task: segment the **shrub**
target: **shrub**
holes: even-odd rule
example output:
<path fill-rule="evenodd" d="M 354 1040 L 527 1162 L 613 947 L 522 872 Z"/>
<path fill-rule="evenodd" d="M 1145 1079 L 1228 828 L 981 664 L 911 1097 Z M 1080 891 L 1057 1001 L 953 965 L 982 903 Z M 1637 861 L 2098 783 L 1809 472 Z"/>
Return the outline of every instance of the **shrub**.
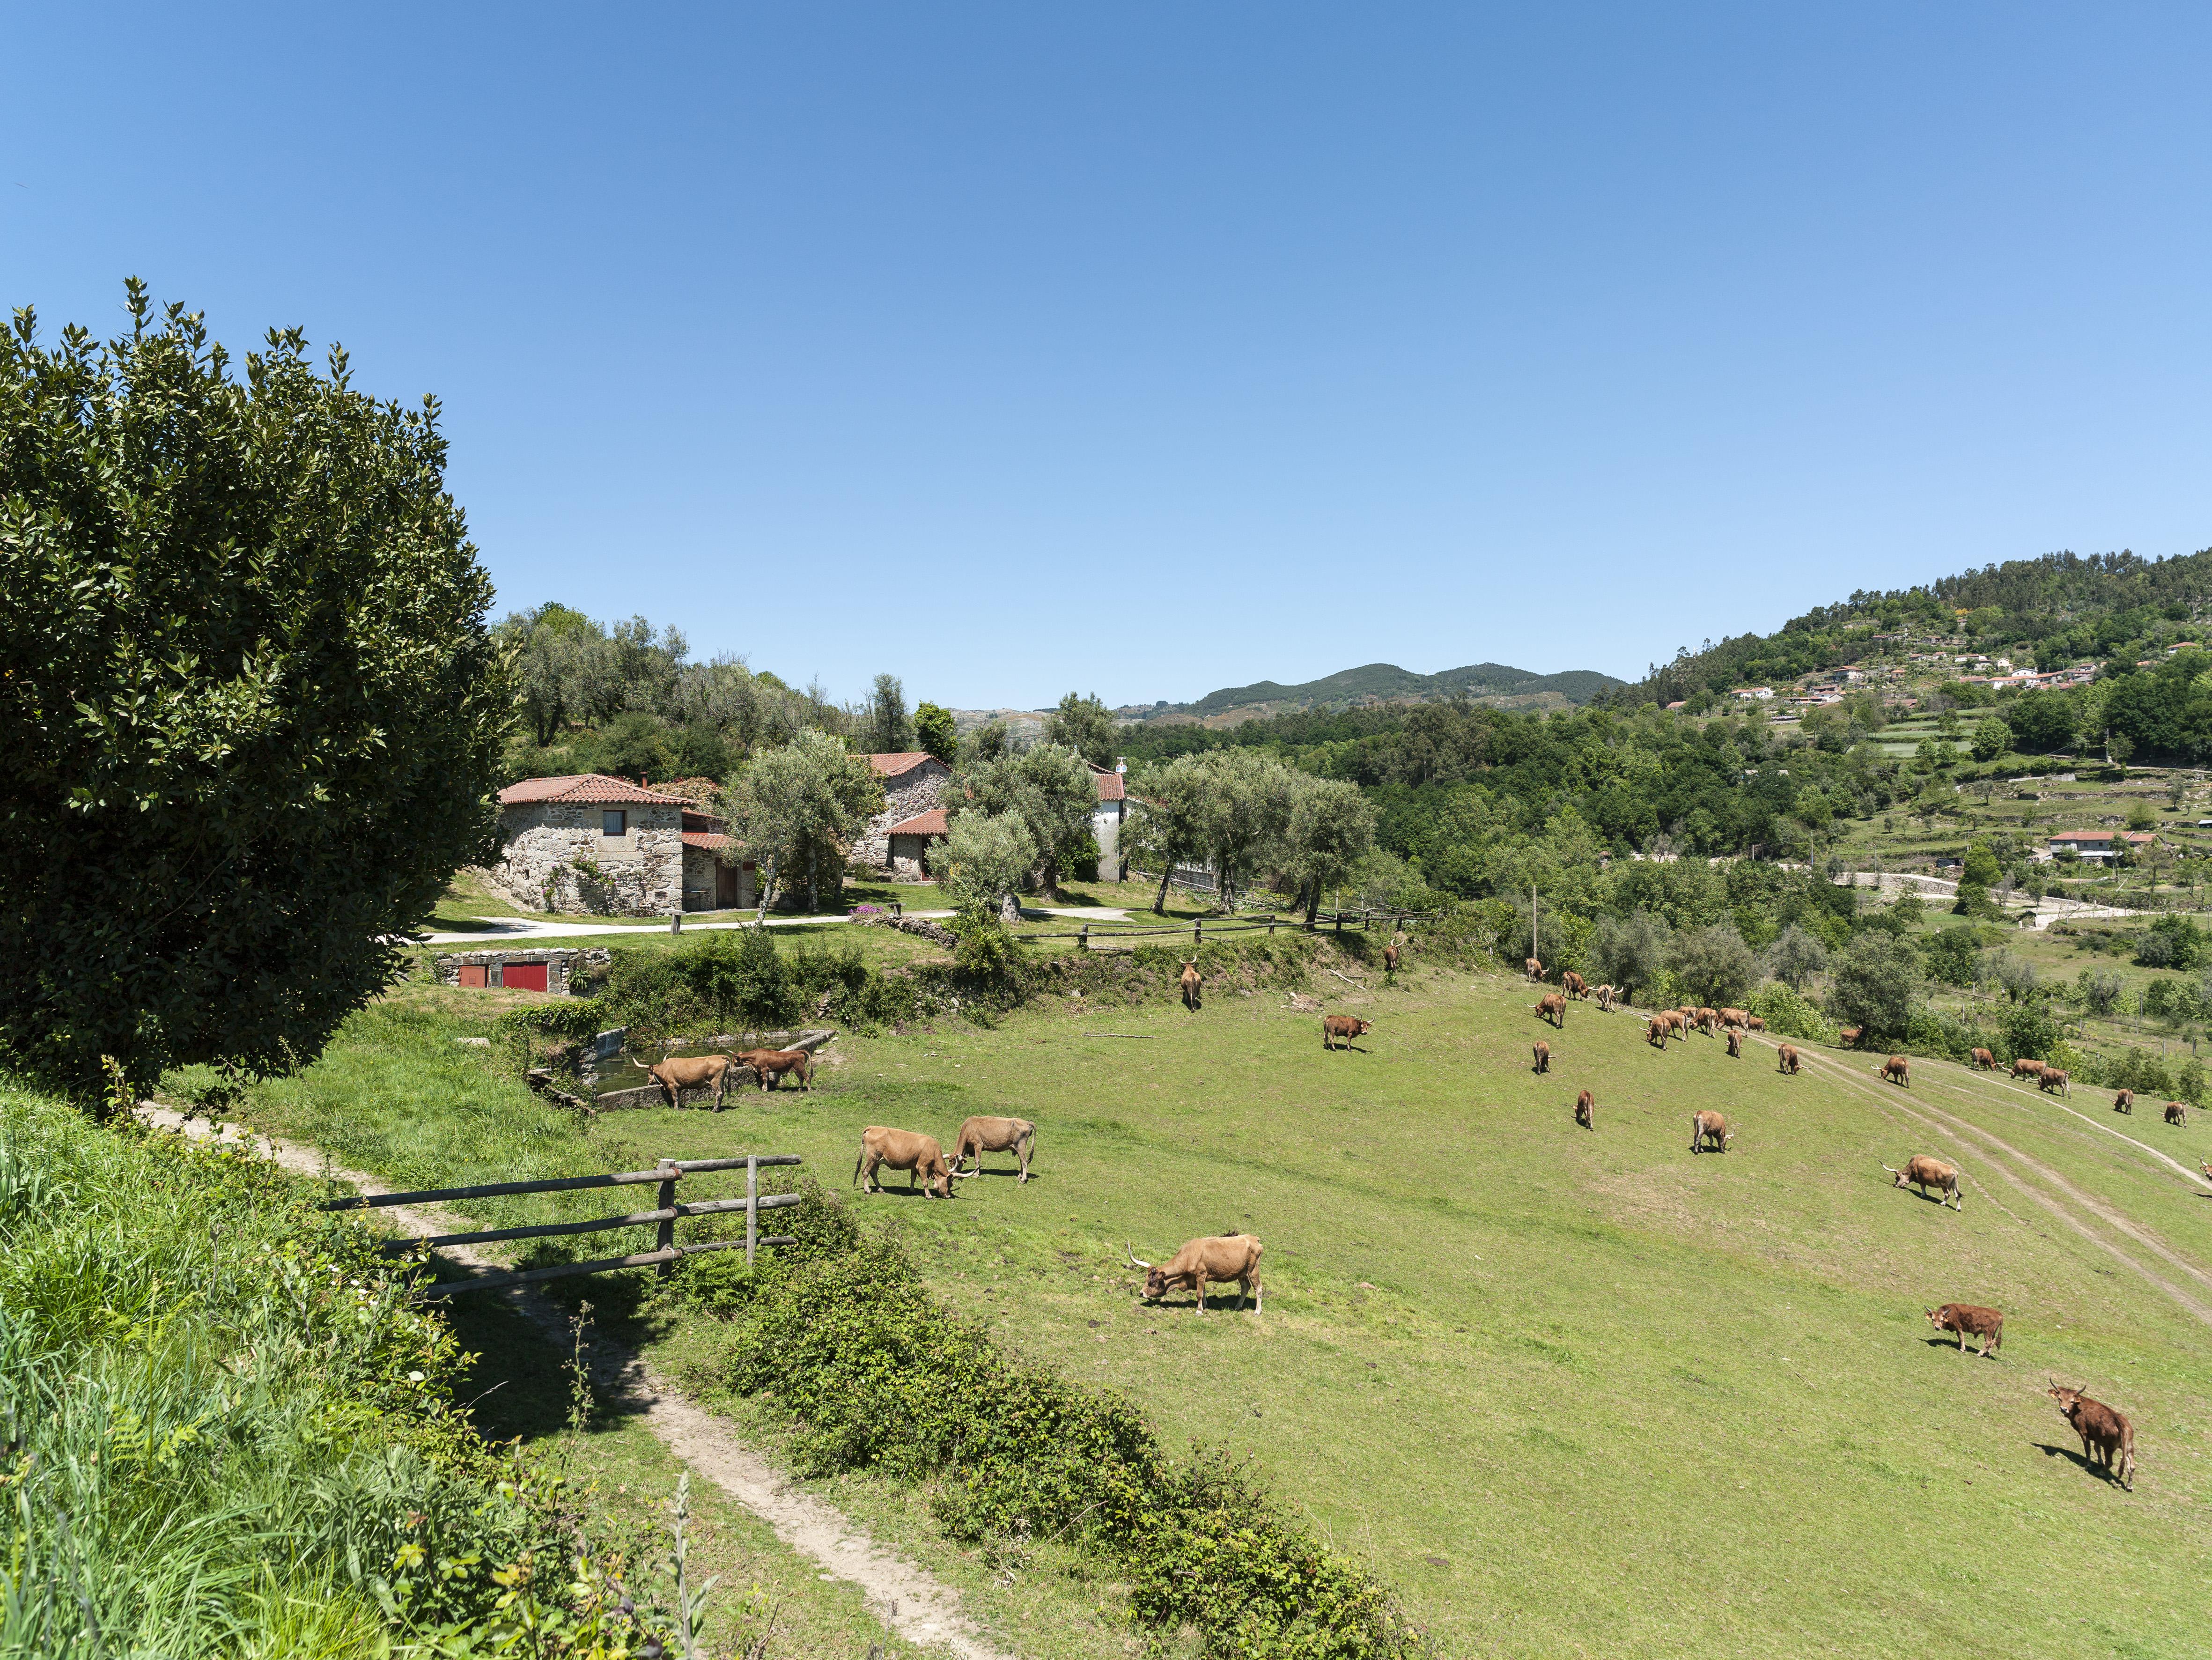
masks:
<path fill-rule="evenodd" d="M 1760 1017 L 1774 1034 L 1832 1044 L 1837 1039 L 1836 1025 L 1799 993 L 1781 982 L 1771 982 L 1754 992 L 1747 1004 L 1747 1011 Z"/>
<path fill-rule="evenodd" d="M 2013 1058 L 2028 1057 L 2053 1061 L 2063 1045 L 2063 1032 L 2056 1021 L 2039 1000 L 2020 1003 L 2008 1011 L 2003 1024 L 2005 1044 Z"/>
<path fill-rule="evenodd" d="M 1918 961 L 1911 946 L 1901 939 L 1880 932 L 1869 932 L 1856 938 L 1836 964 L 1829 1000 L 1831 1014 L 1842 1023 L 1860 1027 L 1871 1035 L 1885 1037 L 1904 1035 L 1909 1025 L 1911 998 L 1920 979 Z"/>

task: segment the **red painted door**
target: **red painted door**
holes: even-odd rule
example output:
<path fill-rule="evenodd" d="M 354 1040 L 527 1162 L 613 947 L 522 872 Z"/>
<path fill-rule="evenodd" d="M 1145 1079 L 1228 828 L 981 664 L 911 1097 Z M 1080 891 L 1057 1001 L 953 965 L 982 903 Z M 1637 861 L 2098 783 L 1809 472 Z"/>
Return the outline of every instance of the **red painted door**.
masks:
<path fill-rule="evenodd" d="M 463 988 L 485 988 L 488 983 L 488 970 L 484 964 L 463 964 L 459 970 L 459 985 Z"/>
<path fill-rule="evenodd" d="M 509 963 L 504 965 L 503 984 L 509 989 L 529 989 L 542 992 L 547 990 L 547 965 L 542 963 L 531 964 Z"/>

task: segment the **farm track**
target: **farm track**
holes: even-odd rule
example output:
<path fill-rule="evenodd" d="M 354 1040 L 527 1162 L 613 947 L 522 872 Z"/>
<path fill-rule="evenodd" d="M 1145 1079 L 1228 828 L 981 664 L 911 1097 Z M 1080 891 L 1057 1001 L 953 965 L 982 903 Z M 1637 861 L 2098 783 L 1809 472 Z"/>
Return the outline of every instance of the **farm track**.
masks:
<path fill-rule="evenodd" d="M 989 1644 L 963 1611 L 958 1590 L 883 1548 L 829 1503 L 792 1487 L 722 1420 L 680 1395 L 651 1371 L 635 1350 L 601 1332 L 582 1344 L 593 1389 L 617 1412 L 637 1417 L 675 1456 L 769 1524 L 780 1540 L 836 1578 L 856 1584 L 867 1593 L 867 1607 L 889 1632 L 918 1646 L 946 1648 L 963 1660 L 1015 1660 Z M 188 1117 L 149 1101 L 142 1103 L 137 1116 L 154 1128 L 254 1150 L 298 1173 L 346 1182 L 366 1195 L 392 1191 L 374 1177 L 336 1165 L 317 1149 L 230 1125 Z M 484 1293 L 506 1298 L 545 1339 L 555 1360 L 573 1341 L 568 1317 L 556 1304 L 521 1287 Z M 380 1212 L 401 1231 L 434 1233 L 465 1228 L 473 1219 L 441 1207 L 390 1207 Z M 438 1255 L 487 1269 L 506 1266 L 478 1248 L 449 1245 Z"/>

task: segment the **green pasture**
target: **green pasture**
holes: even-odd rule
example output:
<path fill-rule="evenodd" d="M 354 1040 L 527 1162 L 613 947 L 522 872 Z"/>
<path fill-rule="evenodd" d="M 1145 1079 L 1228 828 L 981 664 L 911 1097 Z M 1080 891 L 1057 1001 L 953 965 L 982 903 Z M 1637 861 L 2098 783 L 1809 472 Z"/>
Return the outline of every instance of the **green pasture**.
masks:
<path fill-rule="evenodd" d="M 723 1112 L 619 1112 L 586 1126 L 528 1098 L 491 1051 L 455 1044 L 490 1006 L 421 987 L 358 1018 L 317 1067 L 255 1091 L 248 1116 L 404 1184 L 636 1167 L 659 1158 L 796 1151 L 831 1189 L 847 1187 L 860 1128 L 875 1122 L 951 1135 L 967 1113 L 1020 1114 L 1039 1122 L 1036 1180 L 1018 1187 L 1004 1156 L 945 1205 L 892 1191 L 853 1202 L 902 1226 L 940 1295 L 1026 1353 L 1139 1400 L 1165 1432 L 1232 1447 L 1342 1548 L 1373 1562 L 1450 1654 L 1902 1654 L 1960 1642 L 2014 1656 L 2195 1655 L 2204 1651 L 2202 1583 L 2212 1561 L 2205 1385 L 2212 1377 L 2212 1205 L 2154 1150 L 2193 1170 L 2212 1129 L 2118 1120 L 2087 1091 L 2069 1103 L 1921 1061 L 1910 1093 L 1875 1083 L 1875 1056 L 1816 1055 L 1803 1076 L 1780 1077 L 1764 1047 L 1735 1061 L 1704 1037 L 1653 1052 L 1636 1017 L 1577 1005 L 1557 1033 L 1531 1016 L 1526 987 L 1417 968 L 1398 988 L 1316 979 L 1328 1007 L 1376 1020 L 1358 1051 L 1324 1053 L 1316 1016 L 1279 991 L 1085 1012 L 1069 1000 L 980 1026 L 836 1040 L 811 1093 L 746 1094 Z M 1265 1240 L 1266 1313 L 1139 1304 L 1123 1248 L 1160 1260 L 1189 1236 L 1237 1229 Z M 2092 1473 L 2041 1389 L 2048 1371 L 2124 1408 L 2136 1423 L 2141 1470 L 2132 1495 Z M 1932 1336 L 1921 1309 L 1949 1299 L 2003 1308 L 2004 1348 L 1985 1363 Z M 1893 1189 L 1878 1167 L 1919 1151 L 1954 1159 L 1967 1175 L 1962 1215 Z M 1092 1651 L 1079 1599 L 1043 1590 L 1024 1627 L 1032 1651 Z M 917 1506 L 884 1494 L 850 1501 L 922 1560 L 944 1562 Z M 1741 1133 L 1726 1156 L 1691 1156 L 1688 1116 L 1698 1107 L 1726 1111 Z M 587 1195 L 478 1206 L 488 1221 L 592 1213 Z M 681 1325 L 649 1333 L 672 1365 L 686 1359 Z M 1597 1094 L 1596 1133 L 1571 1125 L 1580 1088 Z M 1041 1635 L 1039 1608 L 1071 1623 L 1063 1643 Z M 1528 1069 L 1538 1037 L 1553 1049 L 1549 1076 Z"/>

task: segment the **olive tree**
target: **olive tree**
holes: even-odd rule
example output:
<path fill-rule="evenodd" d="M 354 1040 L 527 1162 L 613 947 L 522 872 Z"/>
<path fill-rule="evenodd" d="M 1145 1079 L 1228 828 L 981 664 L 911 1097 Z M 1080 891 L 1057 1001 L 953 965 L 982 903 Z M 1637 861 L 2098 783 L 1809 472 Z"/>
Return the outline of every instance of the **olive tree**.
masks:
<path fill-rule="evenodd" d="M 312 1061 L 338 1023 L 402 971 L 398 939 L 422 919 L 457 867 L 495 853 L 500 751 L 515 717 L 515 683 L 486 625 L 491 587 L 443 478 L 447 452 L 434 398 L 408 410 L 354 389 L 342 349 L 319 372 L 300 330 L 272 331 L 239 376 L 197 313 L 155 307 L 138 282 L 128 284 L 129 332 L 104 345 L 75 325 L 48 346 L 27 309 L 0 339 L 0 1050 L 68 1088 L 87 1085 L 112 1055 L 136 1086 L 176 1063 L 204 1062 L 267 1076 Z"/>
<path fill-rule="evenodd" d="M 1014 895 L 1035 866 L 1037 856 L 1036 842 L 1019 815 L 1012 812 L 965 813 L 950 821 L 946 839 L 930 848 L 927 866 L 958 910 L 978 909 L 1003 918 L 1015 908 Z"/>
<path fill-rule="evenodd" d="M 1164 914 L 1166 894 L 1176 867 L 1204 857 L 1212 780 L 1199 755 L 1185 755 L 1143 773 L 1131 798 L 1132 815 L 1124 838 L 1135 860 L 1158 866 L 1161 881 L 1153 908 L 1156 914 Z"/>
<path fill-rule="evenodd" d="M 1663 920 L 1639 909 L 1626 917 L 1608 915 L 1599 918 L 1589 946 L 1588 958 L 1594 974 L 1601 982 L 1615 985 L 1625 998 L 1633 1002 L 1636 993 L 1655 982 L 1664 970 L 1670 941 L 1670 930 Z"/>
<path fill-rule="evenodd" d="M 960 769 L 950 797 L 949 822 L 968 814 L 1013 813 L 1026 827 L 1036 850 L 1032 881 L 1055 894 L 1061 874 L 1073 864 L 1092 836 L 1097 796 L 1094 775 L 1073 750 L 1042 743 L 993 758 L 976 760 Z"/>
<path fill-rule="evenodd" d="M 750 848 L 763 867 L 763 918 L 784 885 L 803 887 L 808 909 L 819 909 L 825 891 L 834 899 L 842 893 L 843 864 L 848 848 L 868 818 L 884 809 L 883 785 L 865 757 L 848 751 L 837 739 L 811 729 L 798 732 L 789 744 L 757 757 L 724 791 L 724 806 L 734 836 Z"/>
<path fill-rule="evenodd" d="M 1835 962 L 1829 1001 L 1831 1013 L 1841 1023 L 1863 1028 L 1869 1035 L 1881 1037 L 1902 1036 L 1909 1025 L 1911 1000 L 1920 982 L 1920 963 L 1911 946 L 1885 932 L 1870 930 L 1854 939 Z"/>
<path fill-rule="evenodd" d="M 1794 991 L 1801 991 L 1807 979 L 1826 967 L 1827 953 L 1820 940 L 1800 925 L 1790 922 L 1765 950 L 1765 971 Z"/>
<path fill-rule="evenodd" d="M 1291 773 L 1289 782 L 1289 809 L 1281 857 L 1285 871 L 1297 885 L 1310 925 L 1316 920 L 1322 895 L 1328 887 L 1343 882 L 1372 848 L 1376 820 L 1375 809 L 1358 787 L 1346 781 L 1318 778 L 1304 773 Z"/>
<path fill-rule="evenodd" d="M 1118 724 L 1097 696 L 1080 696 L 1072 691 L 1064 696 L 1054 710 L 1044 720 L 1042 733 L 1044 742 L 1075 750 L 1086 762 L 1103 767 L 1113 766 L 1120 735 Z"/>
<path fill-rule="evenodd" d="M 1723 922 L 1678 934 L 1669 955 L 1669 966 L 1683 992 L 1706 1006 L 1732 1005 L 1742 1000 L 1759 975 L 1758 959 L 1733 925 Z"/>

